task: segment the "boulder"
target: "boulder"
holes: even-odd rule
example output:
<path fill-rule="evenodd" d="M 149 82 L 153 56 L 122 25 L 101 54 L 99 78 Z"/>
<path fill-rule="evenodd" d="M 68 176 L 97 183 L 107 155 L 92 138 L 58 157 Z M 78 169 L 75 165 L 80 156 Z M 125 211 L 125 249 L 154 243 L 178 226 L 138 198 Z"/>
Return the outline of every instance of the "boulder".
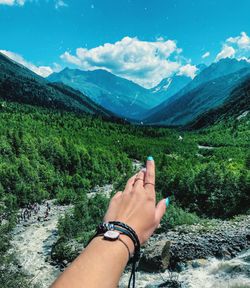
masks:
<path fill-rule="evenodd" d="M 157 272 L 166 270 L 169 264 L 170 255 L 169 250 L 170 252 L 170 241 L 162 240 L 161 241 L 155 242 L 154 245 L 147 245 L 144 250 L 140 260 L 139 263 L 138 270 L 140 270 L 150 272 Z"/>

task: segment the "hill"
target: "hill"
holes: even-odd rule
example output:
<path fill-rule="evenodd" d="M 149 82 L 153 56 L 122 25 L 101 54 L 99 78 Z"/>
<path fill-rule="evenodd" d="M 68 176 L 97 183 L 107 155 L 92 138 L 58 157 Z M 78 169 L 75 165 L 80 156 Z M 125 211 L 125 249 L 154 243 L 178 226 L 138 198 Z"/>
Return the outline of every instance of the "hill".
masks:
<path fill-rule="evenodd" d="M 50 82 L 39 76 L 23 66 L 13 61 L 4 55 L 0 53 L 0 98 L 5 100 L 17 102 L 19 103 L 35 105 L 49 108 L 66 110 L 81 113 L 98 114 L 109 118 L 112 114 L 95 103 L 90 99 L 78 91 L 75 90 L 62 84 L 51 84 Z"/>
<path fill-rule="evenodd" d="M 227 101 L 222 105 L 203 114 L 186 126 L 190 129 L 197 129 L 202 128 L 213 125 L 221 121 L 240 120 L 247 116 L 250 110 L 250 77 L 248 77 L 241 85 L 232 91 L 231 95 Z"/>

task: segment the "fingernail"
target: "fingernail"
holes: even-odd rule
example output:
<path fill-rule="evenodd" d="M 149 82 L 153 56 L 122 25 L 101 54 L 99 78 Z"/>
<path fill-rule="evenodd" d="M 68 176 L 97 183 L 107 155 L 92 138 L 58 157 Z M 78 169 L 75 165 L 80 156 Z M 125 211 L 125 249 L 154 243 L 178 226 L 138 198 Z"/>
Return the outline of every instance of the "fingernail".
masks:
<path fill-rule="evenodd" d="M 166 206 L 168 207 L 170 203 L 170 200 L 168 196 L 165 201 L 166 201 Z"/>
<path fill-rule="evenodd" d="M 147 159 L 149 161 L 153 161 L 154 160 L 152 156 L 148 156 Z"/>

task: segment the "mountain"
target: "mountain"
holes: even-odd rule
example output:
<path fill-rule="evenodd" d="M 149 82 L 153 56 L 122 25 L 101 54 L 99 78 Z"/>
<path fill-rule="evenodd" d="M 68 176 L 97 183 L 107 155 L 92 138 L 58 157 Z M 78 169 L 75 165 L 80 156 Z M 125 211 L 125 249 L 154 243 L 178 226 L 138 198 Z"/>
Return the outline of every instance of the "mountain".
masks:
<path fill-rule="evenodd" d="M 99 106 L 83 94 L 63 84 L 51 83 L 45 79 L 39 76 L 23 66 L 15 62 L 0 52 L 0 98 L 5 100 L 34 105 L 50 108 L 63 109 L 63 110 L 96 114 L 108 117 L 113 116 L 110 112 Z"/>
<path fill-rule="evenodd" d="M 208 111 L 197 118 L 186 126 L 189 129 L 198 129 L 206 127 L 214 124 L 221 121 L 228 121 L 232 118 L 237 120 L 244 119 L 250 112 L 250 75 L 247 79 L 231 92 L 230 97 L 220 106 L 214 109 Z"/>
<path fill-rule="evenodd" d="M 177 73 L 172 76 L 167 78 L 165 78 L 156 86 L 150 89 L 151 92 L 160 104 L 165 101 L 167 100 L 181 90 L 188 84 L 193 80 L 189 77 L 185 75 L 181 75 Z M 207 66 L 204 64 L 200 64 L 196 66 L 198 68 L 197 73 L 198 74 L 202 72 Z"/>
<path fill-rule="evenodd" d="M 94 101 L 103 107 L 125 118 L 140 119 L 141 114 L 160 103 L 156 98 L 152 96 L 149 90 L 142 87 L 129 80 L 116 76 L 111 73 L 104 70 L 84 71 L 77 69 L 72 69 L 66 68 L 58 73 L 54 73 L 48 77 L 48 80 L 52 82 L 61 82 L 74 88 L 84 93 Z"/>
<path fill-rule="evenodd" d="M 148 112 L 145 117 L 144 122 L 149 123 L 168 125 L 183 125 L 194 119 L 200 114 L 212 108 L 216 107 L 229 97 L 231 91 L 244 80 L 244 78 L 250 71 L 250 63 L 244 60 L 240 61 L 233 59 L 223 59 L 218 62 L 213 64 L 206 68 L 181 90 L 165 101 Z"/>
<path fill-rule="evenodd" d="M 190 82 L 191 82 L 191 78 L 186 76 L 181 75 L 175 75 L 172 77 L 166 78 L 162 80 L 159 84 L 150 90 L 152 94 L 154 94 L 156 98 L 160 99 L 159 100 L 159 102 L 161 102 L 165 101 L 175 94 L 183 88 Z"/>

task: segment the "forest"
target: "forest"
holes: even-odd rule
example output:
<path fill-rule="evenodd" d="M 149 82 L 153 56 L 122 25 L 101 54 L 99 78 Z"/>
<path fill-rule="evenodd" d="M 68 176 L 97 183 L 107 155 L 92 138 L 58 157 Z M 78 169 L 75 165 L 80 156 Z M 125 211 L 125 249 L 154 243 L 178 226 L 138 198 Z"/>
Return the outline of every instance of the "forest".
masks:
<path fill-rule="evenodd" d="M 153 155 L 156 163 L 157 173 L 156 189 L 158 199 L 170 196 L 172 205 L 163 220 L 169 226 L 184 224 L 191 224 L 206 218 L 230 218 L 236 215 L 249 213 L 250 191 L 249 115 L 239 120 L 233 118 L 222 121 L 205 129 L 189 131 L 166 128 L 116 123 L 103 118 L 53 110 L 1 101 L 0 110 L 0 219 L 3 223 L 0 227 L 0 267 L 10 259 L 6 252 L 10 246 L 8 235 L 17 218 L 18 209 L 30 203 L 39 202 L 45 199 L 56 199 L 61 204 L 74 204 L 74 209 L 59 221 L 60 238 L 54 249 L 54 258 L 71 260 L 75 257 L 67 248 L 67 244 L 71 239 L 86 244 L 97 224 L 101 220 L 109 200 L 104 196 L 97 194 L 93 199 L 86 196 L 96 185 L 114 184 L 115 190 L 122 190 L 127 179 L 134 173 L 132 161 L 137 160 L 143 163 L 148 155 Z M 1 270 L 0 283 L 7 283 L 4 275 Z M 20 279 L 18 274 L 13 281 Z"/>

